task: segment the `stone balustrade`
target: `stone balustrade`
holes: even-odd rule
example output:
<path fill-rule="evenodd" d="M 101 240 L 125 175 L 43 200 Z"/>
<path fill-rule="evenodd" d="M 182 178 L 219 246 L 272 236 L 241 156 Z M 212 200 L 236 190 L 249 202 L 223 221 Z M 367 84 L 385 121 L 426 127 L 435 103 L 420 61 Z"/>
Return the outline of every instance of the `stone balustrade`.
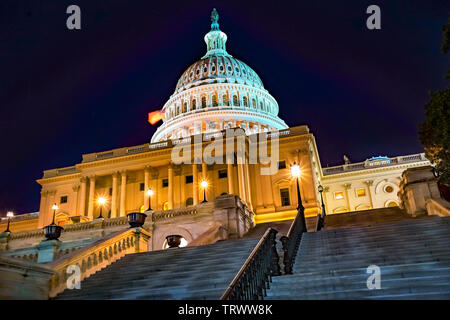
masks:
<path fill-rule="evenodd" d="M 79 267 L 80 272 L 80 281 L 86 278 L 109 265 L 127 254 L 133 253 L 144 252 L 148 251 L 148 243 L 151 236 L 147 231 L 141 228 L 131 228 L 125 231 L 112 234 L 107 237 L 97 241 L 81 249 L 59 258 L 45 265 L 52 269 L 55 273 L 50 279 L 50 287 L 49 296 L 53 297 L 67 288 L 67 281 L 70 275 L 67 271 L 69 266 L 73 265 Z"/>
<path fill-rule="evenodd" d="M 424 167 L 411 168 L 404 171 L 402 175 L 402 180 L 400 184 L 400 188 L 398 195 L 406 212 L 412 216 L 416 216 L 424 214 L 431 215 L 448 215 L 450 207 L 450 203 L 441 198 L 437 182 L 437 179 L 433 174 L 431 166 L 422 166 Z"/>
<path fill-rule="evenodd" d="M 346 164 L 338 166 L 323 168 L 323 176 L 341 173 L 381 167 L 391 166 L 398 165 L 415 162 L 423 162 L 424 165 L 430 163 L 425 157 L 425 153 L 416 154 L 383 159 L 379 161 L 370 161 L 370 159 L 363 162 Z"/>

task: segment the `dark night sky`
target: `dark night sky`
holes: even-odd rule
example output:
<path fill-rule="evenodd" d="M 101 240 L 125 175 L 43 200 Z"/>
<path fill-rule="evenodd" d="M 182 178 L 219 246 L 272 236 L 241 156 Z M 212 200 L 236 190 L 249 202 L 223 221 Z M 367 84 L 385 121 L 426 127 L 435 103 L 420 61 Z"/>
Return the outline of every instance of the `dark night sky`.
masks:
<path fill-rule="evenodd" d="M 220 17 L 220 27 L 228 36 L 227 49 L 231 54 L 247 63 L 259 74 L 265 86 L 280 104 L 280 116 L 290 126 L 307 124 L 315 135 L 323 166 L 340 164 L 345 153 L 354 163 L 378 154 L 392 156 L 421 152 L 422 148 L 417 137 L 417 126 L 423 119 L 423 107 L 430 91 L 445 87 L 444 74 L 449 65 L 448 58 L 441 54 L 442 27 L 447 19 L 450 7 L 448 1 L 342 1 L 328 0 L 306 1 L 201 1 L 57 0 L 1 0 L 0 5 L 0 138 L 2 154 L 0 162 L 0 215 L 10 209 L 18 213 L 38 211 L 41 187 L 34 181 L 41 177 L 43 170 L 72 165 L 81 162 L 81 154 L 148 142 L 156 128 L 146 122 L 148 112 L 160 108 L 173 92 L 178 78 L 186 68 L 205 53 L 204 34 L 209 31 L 211 9 L 217 7 Z M 66 28 L 66 7 L 71 4 L 80 5 L 82 12 L 82 31 L 71 31 Z M 381 7 L 382 30 L 370 31 L 365 26 L 367 5 L 376 4 Z"/>

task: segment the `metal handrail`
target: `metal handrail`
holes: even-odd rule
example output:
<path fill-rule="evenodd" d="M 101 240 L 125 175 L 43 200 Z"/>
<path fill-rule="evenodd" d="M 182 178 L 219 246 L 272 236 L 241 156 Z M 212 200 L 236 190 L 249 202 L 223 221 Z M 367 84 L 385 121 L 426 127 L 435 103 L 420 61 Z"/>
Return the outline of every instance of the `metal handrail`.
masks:
<path fill-rule="evenodd" d="M 300 206 L 297 211 L 297 215 L 292 223 L 286 236 L 281 237 L 281 241 L 283 246 L 284 255 L 283 260 L 284 266 L 284 270 L 286 274 L 292 274 L 293 263 L 299 247 L 302 235 L 305 232 L 307 232 L 306 224 L 304 214 L 304 207 Z"/>
<path fill-rule="evenodd" d="M 280 268 L 278 262 L 278 254 L 276 248 L 276 235 L 278 231 L 272 228 L 268 228 L 262 237 L 252 251 L 220 299 L 223 300 L 262 300 L 266 294 L 272 276 L 280 275 Z"/>

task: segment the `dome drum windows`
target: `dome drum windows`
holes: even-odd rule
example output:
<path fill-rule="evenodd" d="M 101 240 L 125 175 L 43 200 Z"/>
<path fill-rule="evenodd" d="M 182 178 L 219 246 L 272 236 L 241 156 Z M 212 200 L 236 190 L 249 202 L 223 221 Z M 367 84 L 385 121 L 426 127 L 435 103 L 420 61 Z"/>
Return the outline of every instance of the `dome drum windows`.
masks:
<path fill-rule="evenodd" d="M 206 96 L 202 96 L 201 99 L 201 106 L 202 108 L 206 108 L 207 104 L 206 100 Z"/>
<path fill-rule="evenodd" d="M 222 96 L 223 104 L 225 106 L 229 106 L 228 96 L 226 94 Z"/>
<path fill-rule="evenodd" d="M 238 99 L 237 95 L 233 95 L 233 106 L 239 106 Z"/>
<path fill-rule="evenodd" d="M 244 97 L 243 100 L 244 107 L 248 107 L 248 101 L 247 97 Z"/>

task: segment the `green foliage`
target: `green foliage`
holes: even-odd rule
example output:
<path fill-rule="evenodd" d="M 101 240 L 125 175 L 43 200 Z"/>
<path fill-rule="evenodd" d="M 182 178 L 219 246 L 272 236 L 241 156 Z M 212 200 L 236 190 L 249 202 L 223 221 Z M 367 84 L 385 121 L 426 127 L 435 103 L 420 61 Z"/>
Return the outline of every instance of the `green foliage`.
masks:
<path fill-rule="evenodd" d="M 425 112 L 426 120 L 420 125 L 419 132 L 419 138 L 425 149 L 426 156 L 432 163 L 436 165 L 436 171 L 440 174 L 439 181 L 446 184 L 450 184 L 450 85 L 443 90 L 430 93 L 430 100 L 425 106 Z M 450 17 L 443 28 L 443 34 L 442 53 L 447 54 L 450 49 Z M 450 81 L 450 69 L 446 76 Z"/>

